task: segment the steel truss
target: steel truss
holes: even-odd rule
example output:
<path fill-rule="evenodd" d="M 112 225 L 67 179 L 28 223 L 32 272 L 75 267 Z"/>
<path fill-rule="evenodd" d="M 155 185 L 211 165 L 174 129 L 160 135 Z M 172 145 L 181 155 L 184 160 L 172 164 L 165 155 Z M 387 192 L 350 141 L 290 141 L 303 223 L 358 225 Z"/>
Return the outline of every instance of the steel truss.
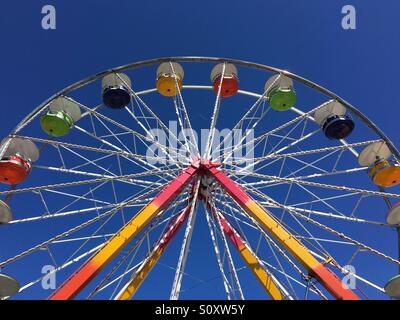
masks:
<path fill-rule="evenodd" d="M 170 241 L 184 222 L 188 215 L 193 214 L 198 200 L 204 200 L 199 193 L 200 178 L 206 177 L 212 177 L 220 186 L 246 213 L 257 221 L 270 236 L 280 244 L 290 255 L 336 299 L 351 300 L 359 299 L 357 295 L 349 289 L 344 287 L 341 281 L 326 265 L 326 261 L 321 262 L 316 259 L 307 247 L 303 245 L 299 239 L 292 234 L 267 210 L 254 200 L 237 184 L 213 163 L 197 159 L 191 165 L 169 183 L 160 193 L 128 222 L 68 279 L 48 298 L 52 300 L 67 300 L 75 298 L 93 278 L 133 239 L 148 225 L 157 214 L 168 206 L 194 178 L 198 179 L 195 188 L 188 189 L 195 193 L 187 206 L 172 221 L 158 240 L 150 253 L 116 297 L 121 301 L 131 298 L 162 255 Z M 232 226 L 225 216 L 218 210 L 208 197 L 206 197 L 206 206 L 212 213 L 218 224 L 261 284 L 272 299 L 280 300 L 289 298 L 287 293 L 275 278 L 268 272 L 263 263 L 257 256 L 246 242 Z"/>

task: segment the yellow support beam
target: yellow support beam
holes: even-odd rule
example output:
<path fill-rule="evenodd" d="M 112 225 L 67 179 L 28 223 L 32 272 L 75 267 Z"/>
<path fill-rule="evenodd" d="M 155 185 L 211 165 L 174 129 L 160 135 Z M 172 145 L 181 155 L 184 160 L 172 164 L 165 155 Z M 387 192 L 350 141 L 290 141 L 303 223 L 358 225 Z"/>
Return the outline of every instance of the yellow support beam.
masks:
<path fill-rule="evenodd" d="M 52 300 L 66 300 L 73 299 L 100 271 L 149 223 L 162 210 L 174 199 L 175 199 L 192 178 L 198 171 L 198 167 L 194 164 L 184 171 L 169 184 L 147 205 L 141 210 L 123 227 L 96 253 L 62 285 L 48 298 Z"/>
<path fill-rule="evenodd" d="M 343 286 L 341 280 L 329 269 L 322 263 L 318 261 L 304 245 L 281 224 L 278 220 L 273 217 L 272 213 L 265 209 L 249 196 L 243 189 L 227 176 L 213 164 L 207 164 L 206 167 L 208 172 L 237 203 L 253 218 L 284 248 L 314 277 L 337 299 L 359 300 L 359 297 L 351 290 Z"/>
<path fill-rule="evenodd" d="M 265 269 L 261 262 L 249 246 L 242 238 L 239 234 L 223 215 L 219 212 L 217 212 L 216 208 L 212 207 L 213 214 L 217 217 L 218 220 L 221 225 L 224 232 L 231 241 L 233 245 L 237 250 L 240 255 L 254 275 L 266 291 L 269 296 L 274 300 L 285 300 L 285 297 L 275 281 L 271 276 Z"/>
<path fill-rule="evenodd" d="M 146 278 L 153 268 L 157 263 L 159 259 L 162 255 L 164 251 L 161 247 L 158 247 L 151 255 L 145 263 L 141 265 L 140 269 L 136 272 L 123 289 L 118 295 L 115 300 L 131 300 L 134 295 L 137 291 Z"/>
<path fill-rule="evenodd" d="M 131 278 L 116 297 L 115 300 L 131 300 L 132 298 L 158 261 L 164 252 L 165 252 L 166 248 L 185 220 L 187 216 L 190 211 L 191 205 L 189 205 L 169 224 L 166 230 L 163 235 L 159 238 L 150 254 L 140 266 L 133 274 Z"/>

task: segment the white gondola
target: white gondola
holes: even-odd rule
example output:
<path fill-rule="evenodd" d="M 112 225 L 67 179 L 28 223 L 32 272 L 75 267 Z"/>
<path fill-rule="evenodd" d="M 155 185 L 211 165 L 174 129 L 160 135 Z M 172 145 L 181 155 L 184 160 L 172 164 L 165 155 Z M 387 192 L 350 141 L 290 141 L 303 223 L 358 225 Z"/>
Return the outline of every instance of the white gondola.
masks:
<path fill-rule="evenodd" d="M 15 294 L 19 292 L 20 288 L 20 284 L 14 279 L 13 278 L 3 274 L 0 274 L 0 298 L 4 298 L 15 295 Z"/>
<path fill-rule="evenodd" d="M 0 224 L 5 224 L 11 221 L 12 219 L 12 213 L 10 208 L 6 202 L 0 200 Z"/>
<path fill-rule="evenodd" d="M 371 144 L 366 147 L 360 154 L 358 158 L 358 161 L 361 166 L 365 166 L 369 167 L 375 164 L 377 161 L 382 160 L 387 160 L 392 154 L 390 150 L 384 141 L 379 141 Z"/>
<path fill-rule="evenodd" d="M 59 112 L 63 112 L 67 114 L 71 117 L 74 122 L 77 122 L 81 117 L 81 110 L 78 103 L 65 97 L 59 97 L 51 102 L 48 109 L 54 113 Z"/>
<path fill-rule="evenodd" d="M 400 224 L 400 203 L 399 203 L 392 207 L 387 215 L 386 220 L 389 225 L 395 226 L 399 226 Z"/>
<path fill-rule="evenodd" d="M 39 150 L 35 144 L 31 141 L 27 139 L 19 138 L 12 138 L 8 139 L 4 139 L 1 145 L 6 147 L 6 150 L 3 156 L 3 158 L 9 156 L 17 154 L 21 154 L 22 155 L 26 158 L 33 162 L 37 161 L 39 158 Z"/>
<path fill-rule="evenodd" d="M 211 81 L 213 82 L 219 77 L 222 75 L 224 67 L 224 63 L 220 63 L 220 64 L 215 65 L 212 70 L 211 73 L 210 78 L 211 76 Z M 228 63 L 226 63 L 225 66 L 224 76 L 231 77 L 238 77 L 238 72 L 236 67 L 235 66 L 235 65 Z"/>
<path fill-rule="evenodd" d="M 162 76 L 172 76 L 174 75 L 182 79 L 184 78 L 184 70 L 182 66 L 178 63 L 174 62 L 164 62 L 159 65 L 157 69 L 157 78 L 161 77 Z"/>
<path fill-rule="evenodd" d="M 318 125 L 322 126 L 326 120 L 328 118 L 332 116 L 341 116 L 346 114 L 346 108 L 340 103 L 336 101 L 330 101 L 320 108 L 319 108 L 315 111 L 314 116 L 315 121 Z"/>
<path fill-rule="evenodd" d="M 400 299 L 400 275 L 397 275 L 388 281 L 384 288 L 387 295 L 395 299 Z"/>

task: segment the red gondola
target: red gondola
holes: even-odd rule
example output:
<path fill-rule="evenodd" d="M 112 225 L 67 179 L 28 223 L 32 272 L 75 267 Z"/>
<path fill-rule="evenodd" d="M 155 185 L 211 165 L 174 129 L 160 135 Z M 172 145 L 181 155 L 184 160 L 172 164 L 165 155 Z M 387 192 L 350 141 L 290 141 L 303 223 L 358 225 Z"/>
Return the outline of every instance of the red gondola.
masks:
<path fill-rule="evenodd" d="M 0 181 L 3 183 L 13 185 L 18 184 L 24 181 L 28 176 L 31 170 L 31 164 L 29 160 L 23 158 L 23 156 L 17 154 L 13 155 L 3 158 L 0 162 Z"/>
<path fill-rule="evenodd" d="M 232 64 L 225 64 L 225 71 L 224 68 L 224 64 L 222 63 L 217 65 L 212 69 L 211 76 L 211 80 L 213 84 L 214 92 L 218 95 L 220 83 L 221 85 L 221 89 L 220 93 L 221 97 L 227 98 L 233 96 L 237 93 L 239 89 L 239 85 L 238 74 L 236 67 Z M 221 79 L 223 72 L 224 74 L 221 84 Z"/>

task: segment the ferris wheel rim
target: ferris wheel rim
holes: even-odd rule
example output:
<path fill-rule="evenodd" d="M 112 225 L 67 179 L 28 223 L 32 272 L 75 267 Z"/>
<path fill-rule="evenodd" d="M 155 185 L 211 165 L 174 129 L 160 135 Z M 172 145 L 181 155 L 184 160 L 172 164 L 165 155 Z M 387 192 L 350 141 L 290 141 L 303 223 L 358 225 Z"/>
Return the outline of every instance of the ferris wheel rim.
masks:
<path fill-rule="evenodd" d="M 133 69 L 143 66 L 147 66 L 167 61 L 192 62 L 231 62 L 240 65 L 236 60 L 222 58 L 182 57 L 178 57 L 176 58 L 163 58 L 144 61 L 123 66 L 105 71 L 80 81 L 68 87 L 54 95 L 28 115 L 20 124 L 28 124 L 39 113 L 50 104 L 49 103 L 58 97 L 73 91 L 97 80 L 103 76 L 110 73 Z M 263 71 L 278 72 L 299 81 L 296 77 L 303 79 L 313 84 L 312 82 L 283 70 L 266 66 L 259 65 L 265 67 Z M 384 140 L 390 148 L 391 142 L 382 132 L 382 135 L 379 134 L 380 130 L 371 122 L 373 126 L 367 124 L 370 128 Z M 206 86 L 184 85 L 183 89 L 212 89 L 212 86 Z M 240 90 L 239 94 L 246 94 L 254 95 L 254 97 L 263 96 L 254 92 Z M 336 97 L 321 91 L 314 87 L 309 86 L 309 87 L 339 101 L 344 101 L 336 98 Z M 141 91 L 143 94 L 155 92 L 157 89 L 149 89 L 147 90 Z M 256 66 L 259 64 L 249 63 L 251 68 L 258 69 L 263 69 Z M 397 160 L 398 159 L 397 155 L 398 153 L 397 148 L 393 154 Z M 249 67 L 245 61 L 241 62 L 245 67 Z M 362 118 L 358 117 L 361 121 L 365 122 Z M 349 110 L 353 111 L 353 109 L 349 107 Z M 348 107 L 347 103 L 343 104 Z M 28 116 L 32 116 L 30 120 Z M 136 93 L 140 96 L 139 92 Z M 296 111 L 293 108 L 292 111 Z M 327 90 L 322 87 L 320 88 Z"/>
<path fill-rule="evenodd" d="M 216 57 L 194 56 L 177 56 L 173 57 L 166 57 L 156 58 L 130 63 L 106 70 L 87 77 L 68 86 L 54 94 L 43 102 L 26 116 L 11 132 L 12 135 L 18 132 L 19 128 L 27 122 L 32 117 L 46 108 L 50 102 L 59 97 L 97 80 L 109 74 L 159 64 L 165 62 L 188 62 L 229 63 L 252 69 L 281 74 L 301 83 L 341 103 L 377 134 L 381 139 L 385 141 L 397 162 L 400 162 L 400 152 L 393 143 L 377 125 L 373 122 L 357 108 L 341 97 L 328 89 L 308 79 L 283 69 L 278 68 L 258 63 L 237 59 Z M 0 154 L 3 152 L 0 149 Z"/>

